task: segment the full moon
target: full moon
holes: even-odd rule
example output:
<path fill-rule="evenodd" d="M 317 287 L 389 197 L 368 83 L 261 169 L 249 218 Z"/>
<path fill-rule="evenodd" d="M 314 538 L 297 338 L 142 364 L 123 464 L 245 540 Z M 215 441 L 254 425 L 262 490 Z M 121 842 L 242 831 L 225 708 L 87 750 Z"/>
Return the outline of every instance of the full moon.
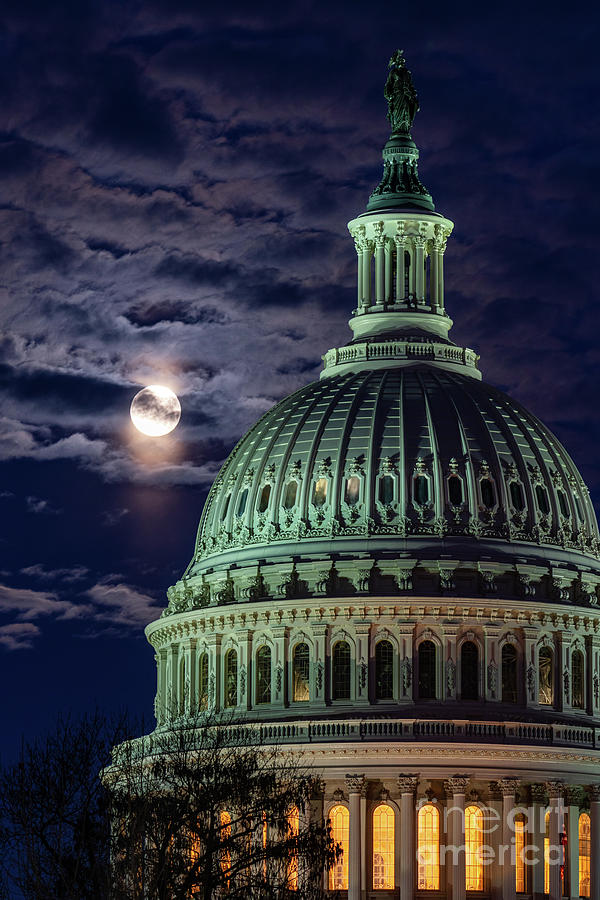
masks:
<path fill-rule="evenodd" d="M 178 424 L 181 414 L 181 406 L 175 393 L 165 386 L 155 385 L 150 385 L 138 392 L 133 399 L 130 409 L 131 420 L 136 428 L 145 435 L 152 436 L 162 436 L 171 432 Z"/>

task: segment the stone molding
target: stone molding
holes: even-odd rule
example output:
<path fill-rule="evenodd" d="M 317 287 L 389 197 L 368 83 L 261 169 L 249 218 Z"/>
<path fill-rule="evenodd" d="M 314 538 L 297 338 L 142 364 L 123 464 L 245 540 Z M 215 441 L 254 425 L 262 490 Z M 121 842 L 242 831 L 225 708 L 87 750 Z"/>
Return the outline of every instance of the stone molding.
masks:
<path fill-rule="evenodd" d="M 563 799 L 565 792 L 565 782 L 560 780 L 552 780 L 546 782 L 547 791 L 550 802 L 554 799 Z"/>
<path fill-rule="evenodd" d="M 447 795 L 465 794 L 468 786 L 471 780 L 471 776 L 467 775 L 463 776 L 456 775 L 449 778 L 444 781 L 444 789 Z"/>
<path fill-rule="evenodd" d="M 366 796 L 367 784 L 364 774 L 347 774 L 345 777 L 345 784 L 349 794 L 359 794 L 362 796 Z"/>
<path fill-rule="evenodd" d="M 506 797 L 512 797 L 514 799 L 520 783 L 519 779 L 515 777 L 509 777 L 500 780 L 497 782 L 499 790 L 503 798 Z"/>
<path fill-rule="evenodd" d="M 397 784 L 401 794 L 415 794 L 419 780 L 419 776 L 407 775 L 399 775 L 397 779 Z"/>
<path fill-rule="evenodd" d="M 531 802 L 534 803 L 545 805 L 547 804 L 547 787 L 545 783 L 534 783 L 530 785 Z"/>

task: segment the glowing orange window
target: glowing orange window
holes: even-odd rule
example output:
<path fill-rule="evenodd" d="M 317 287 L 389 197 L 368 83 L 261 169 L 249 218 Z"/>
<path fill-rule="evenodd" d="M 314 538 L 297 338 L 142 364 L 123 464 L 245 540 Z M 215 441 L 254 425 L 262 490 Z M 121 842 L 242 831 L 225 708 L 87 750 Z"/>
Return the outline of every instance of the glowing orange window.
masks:
<path fill-rule="evenodd" d="M 381 804 L 374 810 L 373 817 L 373 889 L 394 889 L 395 873 L 394 858 L 395 850 L 394 846 L 395 840 L 395 821 L 394 810 L 389 805 Z"/>
<path fill-rule="evenodd" d="M 419 890 L 440 890 L 440 882 L 439 839 L 440 835 L 440 816 L 438 808 L 432 804 L 426 804 L 419 809 L 417 823 L 418 841 L 417 845 L 418 859 L 418 867 L 417 886 Z"/>
<path fill-rule="evenodd" d="M 332 838 L 335 845 L 339 845 L 342 849 L 342 854 L 330 870 L 329 877 L 329 890 L 348 890 L 348 862 L 349 840 L 349 813 L 347 808 L 341 805 L 337 805 L 331 809 L 329 816 L 331 823 Z"/>

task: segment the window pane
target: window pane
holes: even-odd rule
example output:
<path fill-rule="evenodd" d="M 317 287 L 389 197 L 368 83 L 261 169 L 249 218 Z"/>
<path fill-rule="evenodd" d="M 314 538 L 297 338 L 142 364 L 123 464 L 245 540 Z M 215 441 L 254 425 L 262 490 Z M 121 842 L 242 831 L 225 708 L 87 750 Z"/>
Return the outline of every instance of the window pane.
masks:
<path fill-rule="evenodd" d="M 465 811 L 465 857 L 466 891 L 484 891 L 484 877 L 483 862 L 481 856 L 481 849 L 483 845 L 483 812 L 478 806 L 468 806 Z"/>
<path fill-rule="evenodd" d="M 513 506 L 516 510 L 521 511 L 524 509 L 525 505 L 523 493 L 520 483 L 512 481 L 509 486 L 511 502 Z"/>
<path fill-rule="evenodd" d="M 591 869 L 590 863 L 591 855 L 591 823 L 590 816 L 586 813 L 582 813 L 579 818 L 579 891 L 580 897 L 590 897 Z"/>
<path fill-rule="evenodd" d="M 375 651 L 376 685 L 376 700 L 393 699 L 393 664 L 394 656 L 392 644 L 386 640 L 382 640 L 377 643 Z"/>
<path fill-rule="evenodd" d="M 204 652 L 200 655 L 199 662 L 199 675 L 198 698 L 199 708 L 205 710 L 208 705 L 208 654 Z"/>
<path fill-rule="evenodd" d="M 326 500 L 328 483 L 326 478 L 320 478 L 314 483 L 313 500 L 313 505 L 318 507 L 323 506 Z"/>
<path fill-rule="evenodd" d="M 225 674 L 224 697 L 224 706 L 229 707 L 237 706 L 237 653 L 234 649 L 226 652 L 225 661 Z"/>
<path fill-rule="evenodd" d="M 502 650 L 502 701 L 509 703 L 517 703 L 517 652 L 514 646 L 510 644 L 505 644 Z"/>
<path fill-rule="evenodd" d="M 285 509 L 290 509 L 294 507 L 296 502 L 297 491 L 298 485 L 296 481 L 291 481 L 287 483 L 285 490 L 283 505 Z"/>
<path fill-rule="evenodd" d="M 388 805 L 382 804 L 376 808 L 373 814 L 373 888 L 388 890 L 393 889 L 395 885 L 395 869 L 394 865 L 395 823 L 394 810 Z"/>
<path fill-rule="evenodd" d="M 417 889 L 422 890 L 440 890 L 439 835 L 439 811 L 433 804 L 427 804 L 418 811 L 418 880 Z"/>
<path fill-rule="evenodd" d="M 242 517 L 245 512 L 248 494 L 248 490 L 246 487 L 242 492 L 239 497 L 237 512 L 237 517 Z"/>
<path fill-rule="evenodd" d="M 309 646 L 305 643 L 300 643 L 294 648 L 293 655 L 293 699 L 296 703 L 310 700 L 309 683 L 309 668 L 310 664 L 309 653 Z"/>
<path fill-rule="evenodd" d="M 259 499 L 258 508 L 258 512 L 262 513 L 266 511 L 268 507 L 271 490 L 271 485 L 267 484 L 262 488 Z"/>
<path fill-rule="evenodd" d="M 335 844 L 339 844 L 343 851 L 341 856 L 336 862 L 329 872 L 329 890 L 348 890 L 348 861 L 349 839 L 349 813 L 346 807 L 339 805 L 331 809 L 330 814 L 331 828 L 332 838 Z"/>
<path fill-rule="evenodd" d="M 495 507 L 495 493 L 494 486 L 490 479 L 481 479 L 480 486 L 483 506 L 489 509 Z"/>
<path fill-rule="evenodd" d="M 424 505 L 428 502 L 429 496 L 429 486 L 427 476 L 419 475 L 414 478 L 414 500 L 417 505 Z"/>
<path fill-rule="evenodd" d="M 552 650 L 547 647 L 543 647 L 539 652 L 539 661 L 538 665 L 539 673 L 538 677 L 539 683 L 539 693 L 538 700 L 540 704 L 549 705 L 553 705 L 554 701 L 554 655 Z"/>
<path fill-rule="evenodd" d="M 344 641 L 337 642 L 333 649 L 333 699 L 350 699 L 350 647 L 348 643 Z"/>
<path fill-rule="evenodd" d="M 462 646 L 461 651 L 461 699 L 466 700 L 477 700 L 479 696 L 479 658 L 477 645 L 470 641 L 466 641 Z"/>
<path fill-rule="evenodd" d="M 356 505 L 358 503 L 360 492 L 360 479 L 356 476 L 352 476 L 346 480 L 345 501 L 347 505 L 352 506 Z"/>
<path fill-rule="evenodd" d="M 536 485 L 535 489 L 537 502 L 540 510 L 544 515 L 548 514 L 550 511 L 548 496 L 546 489 L 540 485 Z"/>
<path fill-rule="evenodd" d="M 462 480 L 457 476 L 450 476 L 448 480 L 448 490 L 450 503 L 454 506 L 458 506 L 462 504 L 463 500 Z"/>
<path fill-rule="evenodd" d="M 568 518 L 570 515 L 570 510 L 567 501 L 566 497 L 563 491 L 559 490 L 557 492 L 560 510 L 562 515 Z"/>
<path fill-rule="evenodd" d="M 221 518 L 223 521 L 226 518 L 230 503 L 231 498 L 231 494 L 228 494 L 224 503 Z"/>
<path fill-rule="evenodd" d="M 436 699 L 436 689 L 437 685 L 436 672 L 436 646 L 431 640 L 425 640 L 419 645 L 418 652 L 418 690 L 420 699 Z"/>
<path fill-rule="evenodd" d="M 572 672 L 572 707 L 584 709 L 584 658 L 582 652 L 577 650 L 572 653 L 572 662 L 571 666 Z"/>
<path fill-rule="evenodd" d="M 271 649 L 265 646 L 259 649 L 256 658 L 256 676 L 257 680 L 256 687 L 256 704 L 271 703 Z"/>
<path fill-rule="evenodd" d="M 526 889 L 526 871 L 524 855 L 525 845 L 525 821 L 524 816 L 520 815 L 515 818 L 515 850 L 516 870 L 515 874 L 516 878 L 516 893 L 525 893 Z"/>
<path fill-rule="evenodd" d="M 292 852 L 288 861 L 287 874 L 287 886 L 289 890 L 298 891 L 298 856 L 297 852 Z M 299 811 L 297 807 L 293 807 L 288 814 L 289 838 L 293 839 L 297 839 L 299 834 Z"/>
<path fill-rule="evenodd" d="M 384 475 L 379 480 L 379 500 L 382 504 L 387 505 L 391 504 L 393 502 L 394 492 L 394 484 L 393 477 L 389 475 Z"/>

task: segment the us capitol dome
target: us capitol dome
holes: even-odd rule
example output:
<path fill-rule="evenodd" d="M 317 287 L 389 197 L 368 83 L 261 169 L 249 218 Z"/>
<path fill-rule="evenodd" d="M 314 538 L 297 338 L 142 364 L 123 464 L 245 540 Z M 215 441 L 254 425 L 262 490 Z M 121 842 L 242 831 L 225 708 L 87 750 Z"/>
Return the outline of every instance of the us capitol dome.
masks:
<path fill-rule="evenodd" d="M 181 727 L 196 710 L 226 710 L 265 741 L 294 745 L 323 778 L 315 810 L 329 819 L 345 854 L 323 884 L 349 898 L 485 898 L 600 897 L 600 573 L 598 525 L 584 480 L 559 440 L 521 404 L 482 380 L 477 353 L 454 344 L 444 300 L 444 252 L 454 224 L 438 212 L 417 171 L 418 150 L 410 135 L 418 100 L 401 52 L 391 59 L 386 89 L 392 133 L 383 150 L 384 172 L 364 211 L 348 224 L 357 252 L 356 306 L 349 321 L 352 336 L 346 345 L 325 352 L 320 380 L 301 388 L 268 411 L 234 448 L 212 487 L 202 513 L 193 558 L 180 581 L 168 590 L 168 608 L 145 632 L 156 653 L 158 684 L 155 706 L 158 730 Z M 489 838 L 496 853 L 486 865 L 478 857 L 478 822 L 495 809 L 501 824 Z M 456 842 L 464 847 L 452 864 L 431 848 Z M 464 810 L 465 833 L 443 814 L 450 807 Z M 561 865 L 549 864 L 549 845 L 562 847 Z M 514 849 L 502 858 L 501 843 Z"/>

